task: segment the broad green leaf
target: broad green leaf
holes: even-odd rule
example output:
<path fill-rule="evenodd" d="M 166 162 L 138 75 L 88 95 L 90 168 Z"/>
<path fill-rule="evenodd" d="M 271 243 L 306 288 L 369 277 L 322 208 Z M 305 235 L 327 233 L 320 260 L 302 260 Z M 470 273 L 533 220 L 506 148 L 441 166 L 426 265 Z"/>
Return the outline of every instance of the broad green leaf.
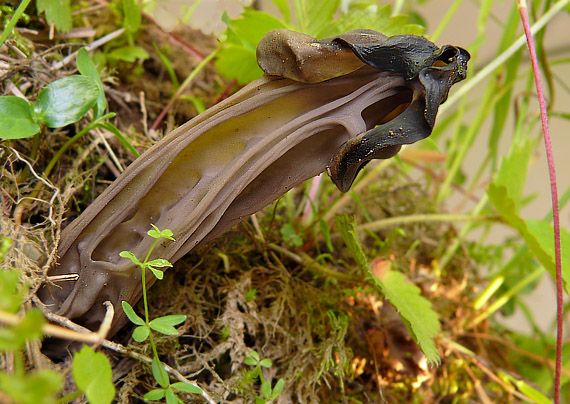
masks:
<path fill-rule="evenodd" d="M 0 139 L 18 139 L 30 137 L 39 132 L 40 128 L 34 120 L 31 107 L 26 100 L 15 96 L 4 96 L 0 98 Z"/>
<path fill-rule="evenodd" d="M 177 335 L 178 331 L 173 326 L 181 323 L 186 320 L 186 315 L 168 315 L 170 316 L 165 316 L 154 319 L 150 321 L 150 328 L 156 331 L 166 335 Z"/>
<path fill-rule="evenodd" d="M 47 22 L 55 25 L 55 28 L 61 32 L 68 32 L 72 27 L 72 17 L 71 13 L 70 0 L 37 0 L 36 3 L 39 12 L 45 12 Z"/>
<path fill-rule="evenodd" d="M 271 397 L 271 393 L 272 389 L 271 388 L 271 382 L 268 380 L 264 380 L 262 383 L 261 389 L 262 393 L 265 398 L 270 399 Z"/>
<path fill-rule="evenodd" d="M 553 244 L 553 231 L 549 223 L 541 220 L 524 220 L 518 215 L 515 201 L 509 196 L 506 186 L 491 183 L 488 188 L 487 193 L 490 199 L 499 213 L 507 223 L 517 230 L 526 242 L 528 247 L 553 278 L 556 278 L 555 262 Z M 565 288 L 568 293 L 568 284 L 570 280 L 568 265 L 570 262 L 567 246 L 570 241 L 570 234 L 565 230 L 561 228 L 562 256 L 562 276 Z"/>
<path fill-rule="evenodd" d="M 15 402 L 22 404 L 53 404 L 57 403 L 57 395 L 63 387 L 63 376 L 50 369 L 47 369 L 32 373 L 12 374 L 4 372 L 0 372 L 0 391 Z M 11 400 L 6 401 L 11 403 Z"/>
<path fill-rule="evenodd" d="M 150 391 L 143 396 L 144 399 L 147 400 L 153 401 L 157 400 L 161 400 L 165 395 L 166 390 L 164 389 L 156 389 Z"/>
<path fill-rule="evenodd" d="M 194 394 L 201 394 L 204 392 L 200 388 L 189 383 L 181 382 L 171 384 L 171 388 Z"/>
<path fill-rule="evenodd" d="M 258 361 L 253 358 L 254 357 L 248 356 L 244 358 L 244 363 L 249 366 L 256 366 L 258 362 Z"/>
<path fill-rule="evenodd" d="M 142 325 L 137 327 L 133 330 L 132 337 L 135 341 L 140 343 L 145 341 L 149 336 L 150 332 L 149 328 L 146 325 Z"/>
<path fill-rule="evenodd" d="M 133 63 L 140 59 L 145 60 L 150 57 L 146 51 L 142 47 L 134 46 L 127 46 L 115 49 L 107 54 L 107 58 L 116 61 L 124 61 L 129 63 Z"/>
<path fill-rule="evenodd" d="M 120 257 L 129 259 L 130 260 L 134 263 L 140 266 L 144 265 L 143 264 L 132 252 L 128 251 L 121 251 L 119 254 Z"/>
<path fill-rule="evenodd" d="M 297 15 L 300 20 L 300 27 L 304 33 L 314 37 L 318 36 L 323 27 L 332 20 L 340 4 L 340 0 L 316 1 L 305 1 L 295 2 Z"/>
<path fill-rule="evenodd" d="M 115 389 L 112 380 L 112 373 L 110 364 L 108 359 L 103 353 L 95 352 L 88 346 L 84 346 L 80 352 L 74 354 L 73 367 L 73 374 L 74 380 L 78 389 L 84 392 L 90 404 L 108 404 L 112 402 L 115 395 Z"/>
<path fill-rule="evenodd" d="M 123 0 L 124 27 L 126 31 L 132 34 L 137 32 L 140 26 L 141 22 L 141 14 L 135 1 L 136 0 Z"/>
<path fill-rule="evenodd" d="M 136 325 L 140 326 L 145 325 L 144 321 L 141 317 L 137 315 L 132 307 L 128 302 L 124 301 L 121 302 L 124 311 L 130 321 Z"/>
<path fill-rule="evenodd" d="M 270 30 L 280 28 L 288 28 L 285 24 L 274 17 L 264 12 L 252 10 L 245 10 L 240 18 L 230 21 L 226 32 L 226 41 L 222 44 L 215 63 L 220 73 L 229 78 L 235 78 L 241 84 L 249 82 L 261 77 L 263 73 L 257 64 L 256 53 L 256 49 L 257 45 L 263 36 Z"/>
<path fill-rule="evenodd" d="M 403 274 L 395 271 L 388 271 L 379 277 L 372 272 L 369 266 L 365 255 L 357 238 L 354 224 L 347 215 L 337 217 L 337 226 L 343 238 L 353 257 L 364 272 L 379 288 L 382 293 L 396 309 L 429 363 L 435 364 L 439 363 L 439 354 L 433 339 L 440 331 L 440 324 L 436 313 L 431 307 L 431 303 L 420 294 L 420 289 L 406 280 Z"/>
<path fill-rule="evenodd" d="M 106 99 L 102 83 L 98 72 L 86 49 L 82 47 L 78 52 L 76 61 L 78 69 L 81 74 L 94 80 L 99 88 L 99 93 L 96 104 L 95 115 L 96 119 L 102 116 L 105 112 L 107 106 Z"/>
<path fill-rule="evenodd" d="M 40 91 L 34 109 L 37 121 L 41 122 L 52 128 L 59 128 L 78 121 L 94 106 L 97 101 L 100 91 L 96 82 L 89 77 L 77 75 L 73 75 L 54 81 Z"/>
<path fill-rule="evenodd" d="M 0 327 L 0 351 L 16 351 L 21 349 L 25 345 L 27 340 L 36 340 L 41 338 L 42 334 L 42 328 L 45 322 L 43 315 L 39 309 L 31 309 L 25 313 L 25 314 L 17 324 L 9 327 Z"/>
<path fill-rule="evenodd" d="M 164 366 L 160 360 L 155 356 L 152 361 L 152 372 L 155 379 L 161 387 L 165 388 L 169 388 L 169 378 Z"/>

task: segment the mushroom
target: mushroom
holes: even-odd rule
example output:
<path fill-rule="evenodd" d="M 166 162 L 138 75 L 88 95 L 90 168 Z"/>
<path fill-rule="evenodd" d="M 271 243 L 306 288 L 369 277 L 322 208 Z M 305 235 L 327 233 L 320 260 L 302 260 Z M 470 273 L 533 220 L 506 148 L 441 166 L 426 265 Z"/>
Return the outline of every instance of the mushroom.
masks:
<path fill-rule="evenodd" d="M 177 241 L 158 243 L 152 256 L 174 262 L 198 245 L 206 243 L 281 196 L 296 185 L 326 170 L 341 191 L 347 192 L 361 168 L 370 160 L 393 157 L 404 144 L 410 144 L 430 135 L 439 105 L 445 100 L 451 85 L 465 78 L 469 54 L 462 48 L 447 45 L 439 49 L 425 38 L 411 35 L 387 37 L 372 30 L 358 30 L 320 40 L 292 31 L 281 29 L 268 32 L 257 47 L 258 62 L 265 75 L 175 130 L 148 150 L 128 167 L 88 208 L 63 231 L 58 251 L 59 261 L 48 275 L 79 274 L 78 281 L 44 285 L 39 292 L 40 299 L 53 311 L 91 329 L 97 329 L 106 314 L 103 302 L 110 301 L 116 308 L 124 300 L 133 305 L 140 299 L 142 291 L 140 270 L 130 261 L 119 256 L 120 251 L 129 250 L 139 257 L 145 256 L 154 240 L 145 235 L 151 224 L 172 230 Z M 117 309 L 110 334 L 114 333 L 124 324 L 125 314 Z M 155 280 L 154 276 L 146 276 L 148 288 Z"/>

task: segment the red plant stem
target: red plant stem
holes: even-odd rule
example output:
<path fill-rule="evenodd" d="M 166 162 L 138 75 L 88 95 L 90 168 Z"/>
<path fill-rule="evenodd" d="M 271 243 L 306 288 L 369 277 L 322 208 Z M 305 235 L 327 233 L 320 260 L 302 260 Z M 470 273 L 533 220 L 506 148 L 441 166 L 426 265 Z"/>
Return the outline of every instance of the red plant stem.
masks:
<path fill-rule="evenodd" d="M 563 324 L 563 290 L 562 277 L 561 254 L 559 207 L 558 195 L 554 162 L 552 151 L 544 93 L 543 92 L 536 52 L 531 32 L 526 4 L 526 0 L 519 0 L 517 2 L 526 37 L 536 85 L 545 145 L 548 163 L 551 187 L 555 249 L 556 275 L 557 303 L 557 338 L 554 387 L 554 400 L 556 404 L 560 403 L 561 370 L 562 354 Z"/>

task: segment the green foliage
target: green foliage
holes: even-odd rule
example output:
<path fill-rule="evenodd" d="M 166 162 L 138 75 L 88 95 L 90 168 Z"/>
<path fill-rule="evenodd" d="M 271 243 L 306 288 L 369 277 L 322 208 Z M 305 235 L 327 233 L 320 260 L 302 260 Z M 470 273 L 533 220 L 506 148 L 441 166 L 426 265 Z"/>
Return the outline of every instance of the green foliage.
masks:
<path fill-rule="evenodd" d="M 36 3 L 39 12 L 45 12 L 47 22 L 50 24 L 54 24 L 56 29 L 62 32 L 68 32 L 72 27 L 72 20 L 70 0 L 37 0 Z"/>
<path fill-rule="evenodd" d="M 394 307 L 398 312 L 411 334 L 426 357 L 430 364 L 439 364 L 439 353 L 433 340 L 440 332 L 440 325 L 437 315 L 433 310 L 429 301 L 422 296 L 419 288 L 406 280 L 403 274 L 392 270 L 387 271 L 381 274 L 375 273 L 370 269 L 368 262 L 357 237 L 354 224 L 347 215 L 337 217 L 337 226 L 351 254 L 370 281 L 377 286 L 379 290 Z"/>
<path fill-rule="evenodd" d="M 262 72 L 257 63 L 255 54 L 257 45 L 263 36 L 272 29 L 283 28 L 293 29 L 318 38 L 333 36 L 347 31 L 364 27 L 382 32 L 388 35 L 407 34 L 423 34 L 423 27 L 407 24 L 407 16 L 391 16 L 391 8 L 389 4 L 379 8 L 374 2 L 369 2 L 369 7 L 361 7 L 357 4 L 350 4 L 347 12 L 341 12 L 340 16 L 335 19 L 335 15 L 339 14 L 340 0 L 323 1 L 295 0 L 294 7 L 297 23 L 297 27 L 290 25 L 289 18 L 291 12 L 286 1 L 275 1 L 283 16 L 282 21 L 267 13 L 255 10 L 245 10 L 240 18 L 231 20 L 226 17 L 224 21 L 228 26 L 216 62 L 216 66 L 220 73 L 230 78 L 236 78 L 239 84 L 243 84 L 261 77 Z"/>
<path fill-rule="evenodd" d="M 112 380 L 112 373 L 109 361 L 103 353 L 93 351 L 90 347 L 84 346 L 80 351 L 75 353 L 72 367 L 74 380 L 78 389 L 85 394 L 90 404 L 107 404 L 111 403 L 115 395 L 115 389 Z"/>
<path fill-rule="evenodd" d="M 262 371 L 262 368 L 271 368 L 273 365 L 272 360 L 268 358 L 261 359 L 257 351 L 251 350 L 248 355 L 244 359 L 244 363 L 249 366 L 253 367 L 255 368 L 244 377 L 244 380 L 253 380 L 258 379 L 261 383 L 261 396 L 256 397 L 255 402 L 257 404 L 273 403 L 279 397 L 284 387 L 284 379 L 279 379 L 272 388 L 272 382 L 264 378 Z"/>
<path fill-rule="evenodd" d="M 0 372 L 0 390 L 14 401 L 20 404 L 53 404 L 58 403 L 57 394 L 63 387 L 63 376 L 52 370 L 47 369 L 28 373 L 11 374 Z"/>
<path fill-rule="evenodd" d="M 163 364 L 159 359 L 155 344 L 152 335 L 152 330 L 164 335 L 173 336 L 178 335 L 178 331 L 173 327 L 186 321 L 187 315 L 170 315 L 159 317 L 149 321 L 149 313 L 146 294 L 146 288 L 145 273 L 148 268 L 159 280 L 163 280 L 163 271 L 154 268 L 173 267 L 166 259 L 148 260 L 157 243 L 161 238 L 174 241 L 173 234 L 169 229 L 161 230 L 152 223 L 152 229 L 146 233 L 155 240 L 148 252 L 145 259 L 141 262 L 131 251 L 121 251 L 120 256 L 128 259 L 141 268 L 142 276 L 143 296 L 145 319 L 137 315 L 131 305 L 127 301 L 122 301 L 122 307 L 128 319 L 137 326 L 134 330 L 132 336 L 136 342 L 143 342 L 148 339 L 153 352 L 152 369 L 153 376 L 161 388 L 148 391 L 143 399 L 153 401 L 165 398 L 168 404 L 183 403 L 176 395 L 176 390 L 195 394 L 202 394 L 202 390 L 198 386 L 183 382 L 170 384 L 169 378 Z"/>

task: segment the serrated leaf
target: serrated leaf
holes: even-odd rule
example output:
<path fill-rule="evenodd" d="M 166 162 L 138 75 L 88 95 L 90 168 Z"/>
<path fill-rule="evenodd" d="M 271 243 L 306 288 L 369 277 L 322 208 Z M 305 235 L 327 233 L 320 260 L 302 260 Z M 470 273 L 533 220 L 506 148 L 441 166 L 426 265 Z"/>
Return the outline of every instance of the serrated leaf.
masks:
<path fill-rule="evenodd" d="M 203 393 L 202 389 L 197 386 L 193 385 L 189 383 L 181 382 L 176 382 L 178 383 L 171 384 L 171 388 L 175 389 L 189 393 L 196 394 L 201 394 Z"/>
<path fill-rule="evenodd" d="M 271 398 L 271 394 L 272 388 L 271 390 L 271 385 L 270 381 L 266 380 L 265 379 L 262 383 L 261 389 L 262 393 L 265 398 L 269 399 Z"/>
<path fill-rule="evenodd" d="M 124 311 L 130 321 L 136 325 L 145 325 L 144 321 L 141 317 L 137 315 L 132 307 L 128 302 L 122 300 L 121 304 Z"/>
<path fill-rule="evenodd" d="M 272 399 L 276 399 L 280 394 L 282 391 L 284 387 L 284 378 L 283 380 L 282 378 L 278 380 L 273 390 L 271 397 Z"/>
<path fill-rule="evenodd" d="M 145 341 L 149 336 L 150 332 L 149 328 L 145 325 L 144 325 L 136 327 L 133 331 L 132 336 L 132 337 L 135 341 L 140 343 Z"/>
<path fill-rule="evenodd" d="M 110 364 L 108 359 L 103 353 L 94 352 L 89 346 L 84 346 L 79 353 L 75 353 L 73 363 L 73 375 L 75 383 L 78 389 L 84 392 L 90 404 L 107 404 L 111 403 L 115 395 L 115 389 L 112 380 L 112 373 Z"/>
<path fill-rule="evenodd" d="M 34 109 L 36 120 L 45 124 L 51 128 L 58 128 L 76 122 L 84 116 L 95 104 L 99 95 L 99 88 L 96 82 L 89 77 L 77 75 L 72 75 L 52 82 L 40 91 Z"/>
<path fill-rule="evenodd" d="M 231 20 L 226 32 L 226 39 L 218 53 L 215 64 L 219 72 L 225 76 L 232 79 L 237 79 L 238 83 L 243 84 L 254 80 L 262 76 L 263 73 L 257 64 L 256 53 L 256 49 L 257 45 L 263 36 L 270 30 L 280 28 L 287 28 L 284 23 L 272 16 L 264 12 L 253 10 L 246 10 L 239 19 Z"/>
<path fill-rule="evenodd" d="M 413 34 L 414 35 L 421 35 L 426 30 L 419 25 L 407 24 L 407 17 L 403 15 L 391 16 L 391 6 L 389 4 L 378 8 L 376 12 L 371 8 L 360 9 L 356 8 L 352 8 L 335 20 L 324 26 L 318 34 L 319 37 L 328 37 L 341 34 L 348 31 L 365 27 L 382 33 L 387 36 Z"/>
<path fill-rule="evenodd" d="M 382 274 L 380 278 L 371 271 L 365 255 L 357 238 L 354 223 L 345 215 L 337 217 L 337 226 L 343 238 L 353 257 L 363 270 L 395 308 L 405 323 L 414 339 L 426 357 L 428 362 L 434 364 L 439 363 L 439 355 L 433 339 L 440 331 L 440 325 L 437 315 L 433 310 L 429 301 L 420 295 L 420 288 L 406 281 L 404 275 L 398 272 L 389 270 Z"/>
<path fill-rule="evenodd" d="M 164 389 L 155 389 L 146 393 L 143 397 L 146 400 L 154 401 L 163 399 L 164 398 L 166 390 Z"/>
<path fill-rule="evenodd" d="M 554 279 L 556 278 L 556 272 L 554 250 L 553 246 L 554 240 L 552 227 L 549 223 L 542 220 L 524 220 L 518 215 L 517 208 L 514 200 L 510 197 L 506 186 L 491 183 L 487 189 L 487 193 L 494 206 L 505 221 L 519 232 L 529 248 L 540 262 Z M 570 245 L 570 234 L 565 229 L 561 229 L 562 261 L 562 276 L 565 288 L 568 294 L 568 285 L 570 281 L 570 276 L 568 267 L 570 260 L 568 249 L 564 247 Z"/>
<path fill-rule="evenodd" d="M 95 117 L 96 119 L 102 116 L 105 112 L 107 104 L 105 95 L 102 83 L 98 72 L 86 49 L 82 47 L 78 52 L 76 60 L 77 65 L 78 69 L 81 74 L 94 80 L 99 88 L 99 94 L 97 98 L 95 113 Z"/>
<path fill-rule="evenodd" d="M 71 13 L 70 0 L 37 0 L 36 4 L 39 12 L 45 12 L 47 22 L 50 24 L 54 24 L 56 29 L 64 33 L 69 31 L 72 27 L 72 17 Z"/>
<path fill-rule="evenodd" d="M 440 323 L 436 312 L 432 309 L 430 301 L 421 296 L 421 290 L 415 285 L 407 281 L 404 275 L 398 271 L 389 270 L 380 278 L 371 273 L 382 290 L 384 295 L 396 309 L 408 328 L 414 339 L 426 357 L 429 364 L 439 364 L 439 353 L 435 344 L 433 338 L 438 335 L 441 329 Z"/>
<path fill-rule="evenodd" d="M 57 396 L 63 387 L 63 376 L 50 369 L 26 373 L 12 373 L 0 372 L 0 392 L 13 400 L 7 400 L 8 403 L 15 402 L 22 404 L 54 404 L 58 403 Z"/>
<path fill-rule="evenodd" d="M 316 1 L 311 1 L 303 0 L 303 1 L 295 1 L 297 18 L 300 27 L 303 32 L 311 36 L 316 37 L 327 23 L 333 20 L 333 18 L 340 4 L 340 0 Z"/>
<path fill-rule="evenodd" d="M 152 372 L 155 379 L 159 384 L 160 386 L 164 388 L 168 388 L 169 384 L 169 380 L 168 375 L 162 363 L 159 359 L 155 356 L 152 361 Z"/>
<path fill-rule="evenodd" d="M 29 103 L 24 99 L 14 96 L 4 96 L 0 98 L 0 139 L 18 139 L 30 137 L 41 131 L 39 125 L 35 122 L 32 114 L 32 110 Z"/>

